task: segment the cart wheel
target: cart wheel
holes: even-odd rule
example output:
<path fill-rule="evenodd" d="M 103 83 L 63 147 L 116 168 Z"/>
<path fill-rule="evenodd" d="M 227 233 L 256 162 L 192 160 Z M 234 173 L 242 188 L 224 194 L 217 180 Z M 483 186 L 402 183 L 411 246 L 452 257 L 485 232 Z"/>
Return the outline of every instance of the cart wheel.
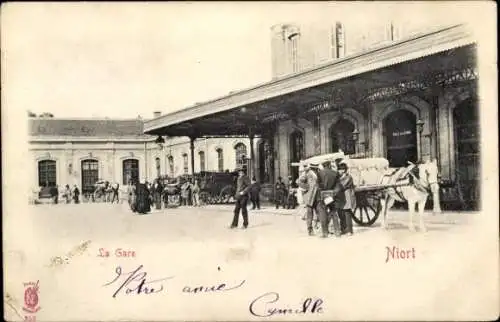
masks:
<path fill-rule="evenodd" d="M 231 202 L 231 198 L 234 196 L 233 187 L 229 185 L 223 188 L 219 196 L 221 203 L 226 203 L 226 204 Z"/>
<path fill-rule="evenodd" d="M 364 227 L 373 225 L 377 220 L 381 210 L 381 204 L 379 199 L 369 198 L 365 196 L 357 196 L 357 205 L 354 211 L 354 215 L 352 218 L 355 223 L 360 226 Z"/>
<path fill-rule="evenodd" d="M 206 192 L 201 192 L 199 197 L 201 202 L 204 204 L 209 204 L 209 199 L 210 197 L 208 193 Z"/>

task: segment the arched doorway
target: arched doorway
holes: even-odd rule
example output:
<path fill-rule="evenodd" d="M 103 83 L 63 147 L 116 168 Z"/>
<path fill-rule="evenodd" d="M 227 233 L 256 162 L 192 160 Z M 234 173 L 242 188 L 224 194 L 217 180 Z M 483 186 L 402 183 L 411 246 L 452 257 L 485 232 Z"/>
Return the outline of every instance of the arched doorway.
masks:
<path fill-rule="evenodd" d="M 480 202 L 480 185 L 479 181 L 480 171 L 480 154 L 479 131 L 479 118 L 477 106 L 477 101 L 472 99 L 466 99 L 456 106 L 453 112 L 455 152 L 455 162 L 456 176 L 459 182 L 465 204 L 470 210 L 478 210 Z"/>
<path fill-rule="evenodd" d="M 290 163 L 294 162 L 298 162 L 302 159 L 304 159 L 304 141 L 303 134 L 300 130 L 296 130 L 290 134 Z M 298 167 L 294 167 L 290 166 L 290 174 L 294 179 L 298 178 L 299 172 Z"/>
<path fill-rule="evenodd" d="M 407 166 L 407 161 L 417 162 L 418 158 L 418 152 L 416 128 L 416 117 L 412 112 L 405 110 L 398 110 L 389 114 L 384 121 L 384 132 L 386 147 L 386 154 L 390 167 L 402 167 Z"/>
<path fill-rule="evenodd" d="M 353 139 L 353 133 L 355 129 L 354 124 L 347 120 L 342 118 L 330 127 L 329 133 L 330 135 L 330 146 L 332 154 L 341 150 L 346 154 L 351 155 L 356 153 L 355 148 L 355 143 Z"/>

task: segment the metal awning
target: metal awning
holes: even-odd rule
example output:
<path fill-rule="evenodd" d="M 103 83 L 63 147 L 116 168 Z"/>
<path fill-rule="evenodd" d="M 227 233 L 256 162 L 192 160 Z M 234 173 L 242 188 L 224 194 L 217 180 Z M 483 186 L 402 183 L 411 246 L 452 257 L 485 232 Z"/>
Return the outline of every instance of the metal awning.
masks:
<path fill-rule="evenodd" d="M 463 72 L 475 74 L 475 41 L 469 30 L 463 25 L 457 25 L 430 33 L 420 35 L 395 43 L 345 58 L 251 88 L 237 92 L 147 121 L 144 126 L 144 133 L 154 135 L 201 137 L 207 135 L 247 135 L 251 128 L 253 133 L 262 134 L 276 121 L 343 107 L 353 107 L 373 101 L 428 89 L 433 85 L 429 83 L 429 79 L 442 85 L 449 81 L 458 82 L 465 78 Z"/>

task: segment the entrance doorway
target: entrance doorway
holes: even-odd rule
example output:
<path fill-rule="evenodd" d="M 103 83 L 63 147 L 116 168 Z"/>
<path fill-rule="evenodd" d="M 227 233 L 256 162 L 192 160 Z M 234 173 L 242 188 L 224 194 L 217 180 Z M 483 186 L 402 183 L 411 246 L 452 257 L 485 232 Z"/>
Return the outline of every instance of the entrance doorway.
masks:
<path fill-rule="evenodd" d="M 303 134 L 300 130 L 295 130 L 290 136 L 290 163 L 294 162 L 298 162 L 302 159 L 304 159 L 304 141 Z M 290 171 L 289 175 L 291 175 L 294 180 L 299 177 L 299 167 L 295 167 L 290 166 Z"/>
<path fill-rule="evenodd" d="M 88 194 L 94 192 L 94 185 L 99 179 L 99 164 L 97 160 L 89 159 L 87 160 L 83 160 L 81 163 L 82 189 L 82 193 Z"/>
<path fill-rule="evenodd" d="M 454 108 L 453 114 L 454 130 L 456 176 L 466 207 L 470 210 L 478 210 L 480 202 L 480 184 L 479 180 L 480 172 L 480 154 L 479 131 L 479 118 L 477 106 L 477 101 L 472 99 L 467 99 Z"/>
<path fill-rule="evenodd" d="M 391 113 L 384 119 L 384 133 L 387 152 L 386 151 L 387 158 L 391 167 L 402 167 L 407 166 L 407 161 L 417 162 L 418 158 L 417 138 L 416 129 L 416 117 L 412 112 L 405 110 L 399 110 Z"/>
<path fill-rule="evenodd" d="M 347 155 L 351 155 L 356 153 L 355 148 L 355 143 L 353 139 L 353 133 L 355 129 L 354 124 L 349 121 L 345 119 L 340 119 L 334 124 L 330 127 L 330 131 L 331 152 L 335 153 L 341 150 Z"/>

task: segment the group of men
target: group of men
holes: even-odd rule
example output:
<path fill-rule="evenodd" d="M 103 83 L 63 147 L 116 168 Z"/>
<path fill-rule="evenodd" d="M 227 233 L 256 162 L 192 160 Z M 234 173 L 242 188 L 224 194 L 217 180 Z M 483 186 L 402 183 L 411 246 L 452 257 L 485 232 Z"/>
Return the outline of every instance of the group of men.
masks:
<path fill-rule="evenodd" d="M 344 234 L 353 235 L 353 229 L 352 218 L 356 205 L 353 180 L 348 171 L 348 164 L 340 159 L 333 161 L 333 168 L 331 161 L 323 162 L 321 170 L 319 164 L 311 163 L 303 164 L 303 169 L 297 181 L 298 188 L 297 191 L 302 194 L 302 199 L 306 209 L 306 216 L 307 228 L 309 235 L 314 235 L 313 222 L 315 212 L 321 224 L 322 237 L 325 238 L 329 236 L 330 232 L 329 230 L 330 222 L 333 221 L 333 233 L 337 238 Z M 244 169 L 239 169 L 237 183 L 235 198 L 235 206 L 233 215 L 233 219 L 229 228 L 233 229 L 238 227 L 239 217 L 241 212 L 243 219 L 243 229 L 249 227 L 247 205 L 252 189 L 252 183 L 245 173 Z"/>
<path fill-rule="evenodd" d="M 306 207 L 306 214 L 307 228 L 309 235 L 314 235 L 313 225 L 314 211 L 318 215 L 321 225 L 322 237 L 325 238 L 329 236 L 329 227 L 330 221 L 333 221 L 333 234 L 338 237 L 344 234 L 353 235 L 352 215 L 356 207 L 356 203 L 353 180 L 348 171 L 347 163 L 338 158 L 334 163 L 335 169 L 332 166 L 332 162 L 328 161 L 322 164 L 322 170 L 318 164 L 311 163 L 303 165 L 304 169 L 298 180 L 299 187 L 303 192 L 303 200 Z"/>

